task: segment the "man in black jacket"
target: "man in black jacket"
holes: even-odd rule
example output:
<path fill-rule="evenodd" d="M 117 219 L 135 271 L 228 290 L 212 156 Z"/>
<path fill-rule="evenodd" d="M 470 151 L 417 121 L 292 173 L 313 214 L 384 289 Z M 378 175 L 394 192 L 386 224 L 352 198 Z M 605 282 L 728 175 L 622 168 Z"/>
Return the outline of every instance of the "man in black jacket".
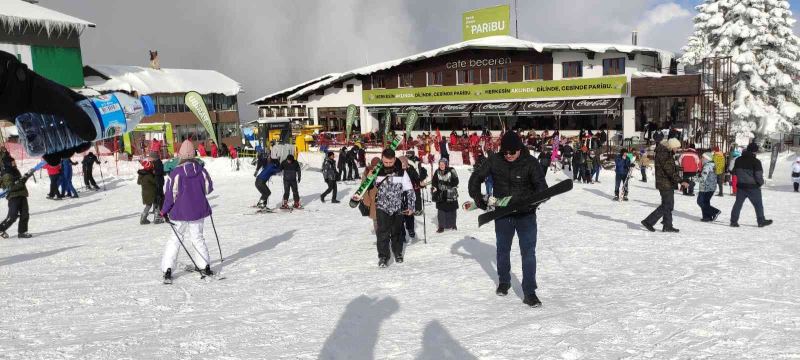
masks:
<path fill-rule="evenodd" d="M 325 198 L 328 194 L 332 192 L 332 203 L 337 203 L 341 202 L 337 200 L 337 186 L 336 179 L 337 177 L 336 164 L 334 160 L 334 153 L 329 151 L 326 155 L 326 159 L 323 161 L 322 170 L 323 178 L 328 187 L 325 192 L 320 195 L 321 202 L 325 203 Z"/>
<path fill-rule="evenodd" d="M 347 153 L 347 163 L 348 173 L 347 178 L 352 179 L 350 180 L 356 179 L 360 179 L 360 176 L 358 172 L 358 166 L 357 162 L 358 152 L 358 146 L 353 146 Z"/>
<path fill-rule="evenodd" d="M 84 182 L 85 186 L 89 189 L 99 190 L 99 187 L 93 177 L 93 168 L 94 164 L 100 164 L 98 158 L 91 151 L 82 159 L 82 169 L 84 177 Z M 162 166 L 162 172 L 163 170 L 163 164 Z M 163 180 L 162 182 L 162 188 L 163 186 Z"/>
<path fill-rule="evenodd" d="M 491 156 L 478 168 L 474 171 L 469 180 L 469 193 L 479 208 L 486 209 L 487 205 L 481 192 L 481 185 L 488 176 L 492 176 L 494 184 L 493 191 L 495 197 L 500 198 L 512 195 L 510 206 L 514 206 L 516 201 L 522 201 L 531 194 L 543 191 L 548 187 L 541 166 L 525 148 L 521 139 L 516 132 L 508 132 L 503 136 L 499 153 Z M 510 254 L 514 233 L 518 235 L 522 262 L 523 278 L 522 285 L 525 296 L 523 302 L 532 307 L 540 307 L 541 303 L 536 295 L 536 260 L 535 251 L 537 236 L 536 208 L 532 207 L 529 211 L 497 219 L 495 225 L 497 252 L 497 267 L 499 282 L 496 292 L 498 296 L 506 296 L 510 287 Z"/>
<path fill-rule="evenodd" d="M 347 150 L 346 146 L 342 146 L 340 150 L 337 164 L 338 172 L 338 180 L 342 181 L 346 181 L 350 180 L 347 173 Z"/>
<path fill-rule="evenodd" d="M 754 143 L 750 143 L 740 157 L 736 159 L 733 172 L 738 179 L 736 198 L 734 205 L 731 212 L 730 226 L 735 227 L 739 227 L 738 221 L 743 204 L 745 199 L 749 199 L 754 208 L 756 213 L 757 221 L 759 227 L 763 227 L 773 224 L 772 220 L 765 219 L 760 187 L 764 184 L 762 163 L 755 157 L 759 147 Z"/>
<path fill-rule="evenodd" d="M 672 232 L 677 233 L 679 230 L 673 227 L 673 223 L 672 212 L 674 208 L 674 191 L 679 186 L 684 189 L 688 187 L 688 183 L 682 180 L 678 173 L 678 169 L 673 156 L 675 151 L 680 148 L 681 145 L 679 140 L 673 138 L 658 144 L 655 150 L 655 177 L 656 187 L 659 192 L 661 200 L 660 204 L 648 217 L 640 222 L 648 231 L 655 232 L 654 225 L 662 218 L 663 232 Z"/>
<path fill-rule="evenodd" d="M 301 179 L 301 169 L 299 163 L 295 161 L 294 156 L 290 154 L 280 165 L 280 169 L 283 173 L 283 182 L 284 186 L 283 203 L 280 209 L 289 209 L 288 205 L 289 191 L 292 191 L 294 203 L 293 202 L 293 207 L 297 209 L 301 208 L 298 190 L 298 184 Z"/>

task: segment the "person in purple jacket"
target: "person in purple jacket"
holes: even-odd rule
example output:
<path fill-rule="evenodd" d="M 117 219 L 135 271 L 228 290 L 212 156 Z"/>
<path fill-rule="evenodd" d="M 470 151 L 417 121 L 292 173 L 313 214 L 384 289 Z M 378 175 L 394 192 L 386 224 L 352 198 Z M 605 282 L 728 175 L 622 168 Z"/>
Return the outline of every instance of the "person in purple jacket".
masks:
<path fill-rule="evenodd" d="M 179 152 L 181 163 L 171 171 L 165 185 L 165 197 L 161 215 L 166 216 L 174 223 L 174 228 L 187 248 L 194 248 L 196 255 L 193 259 L 204 275 L 213 275 L 209 264 L 210 260 L 208 250 L 203 235 L 204 219 L 213 213 L 206 197 L 213 191 L 213 183 L 208 173 L 199 162 L 194 159 L 194 147 L 191 141 L 187 140 L 182 143 Z M 172 271 L 176 264 L 178 254 L 181 246 L 176 234 L 167 241 L 161 265 L 165 281 L 171 281 Z M 192 247 L 188 246 L 191 241 Z"/>

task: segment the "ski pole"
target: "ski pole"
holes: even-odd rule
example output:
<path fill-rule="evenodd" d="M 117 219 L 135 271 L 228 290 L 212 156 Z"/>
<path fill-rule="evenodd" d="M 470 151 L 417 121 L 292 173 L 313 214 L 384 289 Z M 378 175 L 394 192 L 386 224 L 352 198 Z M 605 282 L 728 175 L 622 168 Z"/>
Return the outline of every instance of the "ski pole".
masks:
<path fill-rule="evenodd" d="M 220 255 L 220 263 L 224 262 L 224 260 L 221 249 L 220 242 L 214 222 L 213 215 L 210 215 L 211 222 L 212 224 L 212 228 L 213 230 L 217 241 L 219 253 Z"/>
<path fill-rule="evenodd" d="M 201 279 L 205 279 L 205 274 L 200 270 L 196 263 L 193 259 L 188 250 L 185 246 L 183 242 L 178 234 L 176 229 L 175 228 L 175 224 L 171 221 L 169 220 L 165 221 L 169 224 L 179 243 L 184 250 L 197 271 L 201 274 Z"/>
<path fill-rule="evenodd" d="M 107 190 L 105 180 L 104 182 L 104 178 L 102 170 L 102 164 L 100 164 L 99 169 L 101 177 L 101 182 L 103 183 L 103 187 L 104 191 Z"/>

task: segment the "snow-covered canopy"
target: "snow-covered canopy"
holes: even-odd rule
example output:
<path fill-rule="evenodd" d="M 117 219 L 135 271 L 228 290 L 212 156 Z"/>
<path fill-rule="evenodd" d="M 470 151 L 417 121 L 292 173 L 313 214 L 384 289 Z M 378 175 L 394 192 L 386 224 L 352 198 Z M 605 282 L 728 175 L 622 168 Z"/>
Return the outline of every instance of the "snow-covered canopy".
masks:
<path fill-rule="evenodd" d="M 162 93 L 185 93 L 191 91 L 195 91 L 201 94 L 223 94 L 229 96 L 233 96 L 242 92 L 241 84 L 230 78 L 216 71 L 210 70 L 180 69 L 169 69 L 163 68 L 159 70 L 146 67 L 117 65 L 87 65 L 86 67 L 93 70 L 102 76 L 89 76 L 84 79 L 87 87 L 101 92 L 108 91 L 124 91 L 131 92 L 135 91 L 142 95 Z"/>
<path fill-rule="evenodd" d="M 59 33 L 66 31 L 76 31 L 81 32 L 87 27 L 96 27 L 93 23 L 46 8 L 20 0 L 0 0 L 0 22 L 6 27 L 10 29 L 17 28 L 24 28 L 31 25 L 36 26 L 41 26 L 49 36 L 54 32 Z"/>
<path fill-rule="evenodd" d="M 329 73 L 314 79 L 293 86 L 262 97 L 251 102 L 250 105 L 255 105 L 258 103 L 277 96 L 293 93 L 299 89 L 330 78 L 339 76 L 339 73 Z"/>
<path fill-rule="evenodd" d="M 462 42 L 420 53 L 403 58 L 384 62 L 351 70 L 321 81 L 316 82 L 299 90 L 287 98 L 291 100 L 338 82 L 357 76 L 368 75 L 380 71 L 392 68 L 403 64 L 427 59 L 466 49 L 491 49 L 534 50 L 538 52 L 569 51 L 581 51 L 601 53 L 609 52 L 632 53 L 647 53 L 657 55 L 663 64 L 669 64 L 669 60 L 674 57 L 673 53 L 658 49 L 640 46 L 613 44 L 585 43 L 564 44 L 548 43 L 540 43 L 522 40 L 509 36 L 491 36 Z"/>

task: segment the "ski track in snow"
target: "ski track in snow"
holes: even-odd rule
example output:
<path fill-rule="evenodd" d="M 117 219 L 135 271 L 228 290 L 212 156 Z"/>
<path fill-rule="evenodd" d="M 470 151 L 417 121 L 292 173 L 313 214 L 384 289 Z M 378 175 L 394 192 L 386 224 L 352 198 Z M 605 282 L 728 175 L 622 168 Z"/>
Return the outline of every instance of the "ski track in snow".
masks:
<path fill-rule="evenodd" d="M 405 263 L 379 270 L 370 220 L 345 204 L 320 203 L 319 194 L 326 188 L 319 173 L 307 171 L 299 185 L 306 211 L 247 216 L 257 196 L 250 167 L 231 173 L 227 159 L 207 161 L 216 189 L 210 200 L 225 257 L 222 280 L 200 280 L 198 274 L 182 271 L 189 259 L 182 253 L 173 285 L 162 285 L 159 266 L 165 240 L 172 234 L 167 224 L 139 226 L 140 188 L 132 177 L 107 179 L 110 190 L 59 202 L 44 200 L 48 182 L 29 183 L 32 239 L 16 239 L 16 225 L 8 231 L 12 238 L 0 240 L 0 359 L 128 358 L 313 359 L 567 359 L 800 358 L 800 267 L 798 238 L 799 194 L 792 193 L 788 177 L 790 160 L 782 161 L 764 191 L 765 212 L 776 224 L 764 229 L 755 228 L 754 212 L 748 202 L 744 207 L 738 230 L 727 226 L 734 197 L 713 197 L 712 204 L 724 211 L 715 224 L 700 223 L 696 198 L 676 195 L 675 226 L 682 230 L 678 235 L 645 232 L 638 222 L 660 202 L 652 182 L 643 185 L 634 174 L 629 202 L 612 202 L 613 171 L 603 171 L 600 185 L 576 184 L 574 190 L 542 205 L 538 213 L 538 292 L 545 306 L 535 310 L 521 304 L 521 268 L 516 238 L 512 253 L 512 292 L 506 297 L 496 297 L 494 226 L 477 227 L 478 211 L 458 213 L 459 231 L 435 234 L 435 206 L 427 203 L 428 241 L 408 244 Z M 204 231 L 215 269 L 219 271 L 219 252 L 209 220 Z M 278 176 L 271 183 L 271 207 L 279 201 L 283 189 Z M 459 168 L 461 202 L 466 201 L 468 170 Z M 345 200 L 357 185 L 340 184 L 339 198 Z M 552 184 L 567 176 L 550 172 L 547 181 Z M 422 221 L 418 217 L 417 234 L 423 236 Z"/>

